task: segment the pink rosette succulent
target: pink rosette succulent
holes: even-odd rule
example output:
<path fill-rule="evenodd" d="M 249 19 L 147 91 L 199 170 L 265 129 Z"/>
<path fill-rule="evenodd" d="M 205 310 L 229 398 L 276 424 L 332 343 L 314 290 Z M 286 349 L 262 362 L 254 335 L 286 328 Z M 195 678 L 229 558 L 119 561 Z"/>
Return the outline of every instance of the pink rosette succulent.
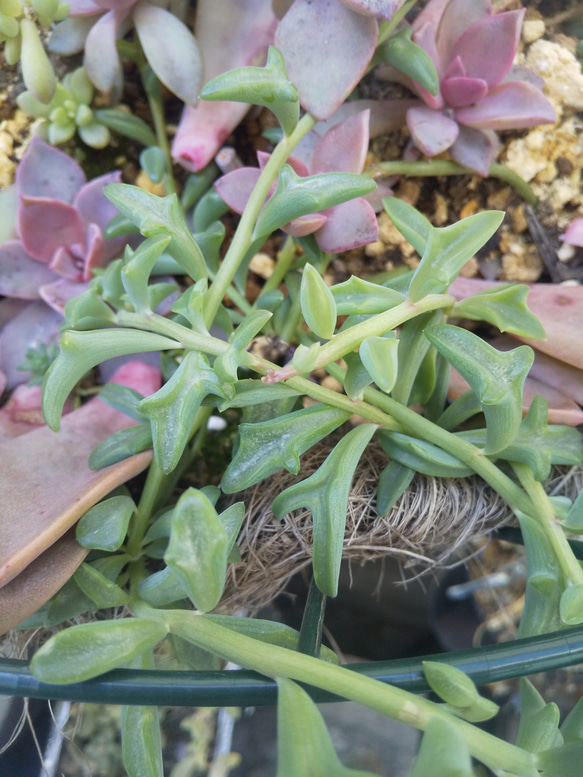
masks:
<path fill-rule="evenodd" d="M 317 213 L 309 214 L 286 224 L 282 229 L 292 236 L 302 237 L 312 233 L 323 251 L 334 254 L 378 240 L 378 229 L 374 206 L 379 205 L 382 195 L 390 194 L 390 190 L 384 190 L 381 195 L 376 191 L 367 198 L 357 198 Z M 364 168 L 368 148 L 369 134 L 368 129 L 370 110 L 365 110 L 334 126 L 319 140 L 313 151 L 310 168 L 302 160 L 292 157 L 287 162 L 300 177 L 330 172 L 346 172 L 360 174 Z M 237 213 L 242 213 L 269 155 L 259 151 L 259 168 L 243 167 L 225 175 L 215 182 L 215 188 L 223 200 Z M 270 197 L 275 190 L 277 183 L 271 188 Z M 366 200 L 374 196 L 373 204 Z"/>
<path fill-rule="evenodd" d="M 65 302 L 85 290 L 94 268 L 105 266 L 119 254 L 127 241 L 123 238 L 104 239 L 103 228 L 118 212 L 102 192 L 107 184 L 120 182 L 121 174 L 117 172 L 107 174 L 88 182 L 82 169 L 70 156 L 37 138 L 33 138 L 17 169 L 13 194 L 17 196 L 16 227 L 17 239 L 8 240 L 0 245 L 0 294 L 8 299 L 0 301 L 0 323 L 5 322 L 0 334 L 0 368 L 6 372 L 9 388 L 27 379 L 26 375 L 15 368 L 24 359 L 27 349 L 55 338 L 60 327 Z"/>
<path fill-rule="evenodd" d="M 497 149 L 496 130 L 519 129 L 556 121 L 554 109 L 542 92 L 543 80 L 527 68 L 513 65 L 519 42 L 524 9 L 493 14 L 490 0 L 430 0 L 412 25 L 412 40 L 431 57 L 439 78 L 439 91 L 434 97 L 409 77 L 404 81 L 421 99 L 419 104 L 407 110 L 407 123 L 415 146 L 426 155 L 433 156 L 447 150 L 457 162 L 486 176 Z"/>
<path fill-rule="evenodd" d="M 186 103 L 197 103 L 202 77 L 202 59 L 195 40 L 185 24 L 166 8 L 167 2 L 148 3 L 141 0 L 68 0 L 69 17 L 56 26 L 49 42 L 50 51 L 64 55 L 72 55 L 84 51 L 84 64 L 89 78 L 95 86 L 115 101 L 120 98 L 123 80 L 123 72 L 116 44 L 134 26 L 147 60 L 158 78 L 175 94 Z"/>

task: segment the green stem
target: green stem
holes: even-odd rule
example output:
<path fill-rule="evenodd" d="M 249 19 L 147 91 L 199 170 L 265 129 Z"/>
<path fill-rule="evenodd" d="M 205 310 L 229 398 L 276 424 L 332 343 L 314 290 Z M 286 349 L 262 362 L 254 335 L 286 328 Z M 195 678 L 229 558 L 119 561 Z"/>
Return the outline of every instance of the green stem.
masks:
<path fill-rule="evenodd" d="M 163 487 L 166 476 L 160 468 L 154 457 L 149 468 L 146 480 L 138 506 L 130 529 L 127 546 L 127 552 L 131 558 L 136 558 L 141 554 L 143 537 L 145 536 L 151 517 L 155 509 L 161 489 Z"/>
<path fill-rule="evenodd" d="M 523 487 L 528 492 L 535 511 L 528 514 L 536 520 L 547 538 L 549 543 L 566 578 L 573 584 L 583 584 L 583 569 L 574 554 L 560 524 L 556 521 L 553 506 L 541 483 L 535 479 L 531 469 L 527 465 L 513 462 L 512 466 Z"/>
<path fill-rule="evenodd" d="M 355 701 L 390 717 L 422 730 L 435 718 L 446 719 L 464 738 L 472 754 L 495 771 L 504 769 L 522 777 L 536 777 L 535 756 L 490 734 L 450 714 L 439 705 L 414 694 L 357 674 L 349 670 L 297 652 L 273 645 L 266 645 L 253 638 L 237 633 L 215 623 L 196 613 L 173 610 L 154 610 L 141 604 L 135 607 L 138 616 L 165 622 L 171 632 L 225 659 L 272 677 L 285 677 L 323 689 L 341 697 Z"/>
<path fill-rule="evenodd" d="M 388 310 L 333 336 L 320 350 L 316 362 L 311 369 L 317 369 L 325 367 L 329 364 L 336 361 L 357 348 L 365 338 L 372 336 L 381 336 L 420 314 L 434 310 L 452 307 L 456 300 L 448 295 L 430 294 L 415 304 L 407 300 Z M 279 382 L 299 374 L 291 363 L 282 368 L 275 371 L 268 382 Z"/>
<path fill-rule="evenodd" d="M 305 114 L 299 122 L 293 133 L 288 137 L 284 137 L 275 149 L 262 172 L 242 215 L 235 234 L 215 279 L 208 292 L 205 302 L 205 321 L 208 328 L 212 324 L 223 298 L 234 277 L 238 267 L 252 242 L 252 234 L 257 218 L 272 185 L 284 164 L 294 148 L 305 135 L 313 128 L 317 120 L 309 114 Z"/>
<path fill-rule="evenodd" d="M 324 619 L 326 607 L 326 596 L 318 588 L 313 577 L 309 588 L 307 600 L 303 615 L 299 638 L 298 649 L 301 652 L 311 656 L 319 656 L 320 652 Z"/>
<path fill-rule="evenodd" d="M 475 446 L 440 427 L 375 389 L 368 388 L 363 391 L 366 402 L 381 409 L 399 423 L 404 430 L 413 436 L 431 442 L 459 459 L 479 475 L 499 493 L 513 511 L 529 512 L 533 507 L 527 494 L 508 477 Z M 340 366 L 331 364 L 325 369 L 334 377 L 342 383 L 346 373 Z"/>
<path fill-rule="evenodd" d="M 384 176 L 401 174 L 413 177 L 430 177 L 444 175 L 459 175 L 476 174 L 474 170 L 464 167 L 453 161 L 448 160 L 402 161 L 396 160 L 376 164 L 364 172 L 375 177 L 378 171 L 382 171 Z M 538 200 L 531 188 L 523 178 L 506 166 L 498 163 L 492 163 L 489 168 L 489 175 L 498 178 L 514 187 L 528 204 L 536 206 Z"/>
<path fill-rule="evenodd" d="M 295 258 L 296 252 L 296 244 L 292 237 L 288 236 L 285 241 L 277 259 L 277 263 L 272 274 L 267 280 L 262 289 L 262 295 L 273 289 L 277 289 L 284 279 L 292 264 Z"/>
<path fill-rule="evenodd" d="M 157 143 L 164 153 L 166 158 L 166 170 L 163 181 L 166 195 L 176 194 L 176 187 L 174 179 L 172 175 L 172 162 L 166 129 L 166 123 L 164 113 L 164 107 L 160 89 L 153 90 L 146 88 L 147 79 L 143 79 L 154 127 Z"/>

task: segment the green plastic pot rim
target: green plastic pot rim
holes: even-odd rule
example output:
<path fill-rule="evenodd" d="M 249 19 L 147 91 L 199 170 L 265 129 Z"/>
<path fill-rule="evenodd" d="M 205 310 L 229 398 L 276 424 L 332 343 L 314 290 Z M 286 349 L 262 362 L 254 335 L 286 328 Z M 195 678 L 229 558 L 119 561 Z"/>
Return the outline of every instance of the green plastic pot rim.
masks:
<path fill-rule="evenodd" d="M 118 669 L 93 679 L 69 685 L 51 685 L 40 682 L 31 674 L 27 662 L 14 659 L 0 659 L 0 694 L 37 698 L 64 699 L 69 701 L 132 705 L 185 706 L 258 706 L 271 705 L 277 703 L 277 686 L 274 681 L 251 671 L 175 671 Z M 562 631 L 479 648 L 407 659 L 346 665 L 347 669 L 413 692 L 427 692 L 429 688 L 422 673 L 422 661 L 431 660 L 444 662 L 463 670 L 479 685 L 572 666 L 583 662 L 583 625 Z M 307 688 L 311 696 L 317 702 L 339 701 L 338 697 L 316 688 Z"/>

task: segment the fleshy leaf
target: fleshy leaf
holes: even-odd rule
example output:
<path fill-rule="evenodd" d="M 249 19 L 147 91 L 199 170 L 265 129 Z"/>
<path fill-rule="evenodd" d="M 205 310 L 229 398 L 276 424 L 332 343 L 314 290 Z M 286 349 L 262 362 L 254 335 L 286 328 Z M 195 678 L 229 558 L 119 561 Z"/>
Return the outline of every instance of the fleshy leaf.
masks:
<path fill-rule="evenodd" d="M 362 399 L 364 389 L 372 383 L 372 379 L 369 373 L 364 366 L 358 354 L 354 352 L 345 355 L 344 360 L 347 366 L 346 374 L 344 380 L 344 388 L 348 396 L 352 399 Z"/>
<path fill-rule="evenodd" d="M 500 286 L 493 287 L 457 303 L 452 312 L 452 316 L 477 320 L 483 320 L 495 325 L 503 332 L 507 331 L 513 334 L 536 339 L 545 339 L 545 333 L 541 324 L 534 314 L 529 311 L 526 304 L 526 300 L 529 290 L 526 285 L 505 284 Z"/>
<path fill-rule="evenodd" d="M 305 691 L 289 679 L 277 678 L 278 688 L 278 767 L 276 777 L 297 777 L 301 775 L 325 775 L 329 777 L 375 777 L 373 773 L 345 768 L 339 761 L 325 723 L 317 707 Z"/>
<path fill-rule="evenodd" d="M 330 290 L 334 298 L 338 315 L 369 314 L 381 313 L 405 301 L 405 296 L 388 288 L 362 279 L 352 275 L 347 281 L 333 286 Z"/>
<path fill-rule="evenodd" d="M 171 537 L 163 559 L 181 582 L 185 590 L 197 609 L 204 612 L 211 610 L 217 605 L 221 597 L 225 583 L 230 539 L 214 507 L 203 493 L 190 487 L 180 498 L 173 512 Z"/>
<path fill-rule="evenodd" d="M 562 622 L 568 626 L 576 626 L 583 623 L 583 584 L 579 583 L 567 587 L 563 593 L 560 600 L 560 614 Z"/>
<path fill-rule="evenodd" d="M 462 777 L 474 777 L 475 773 L 472 767 L 472 760 L 465 740 L 456 727 L 445 719 L 436 717 L 430 720 L 425 729 L 418 756 L 408 777 Z"/>
<path fill-rule="evenodd" d="M 368 176 L 345 173 L 330 173 L 304 177 L 298 176 L 290 165 L 284 165 L 280 173 L 277 188 L 260 213 L 254 231 L 254 238 L 270 234 L 288 222 L 307 214 L 315 213 L 369 193 L 376 188 L 376 184 Z"/>
<path fill-rule="evenodd" d="M 396 197 L 387 197 L 382 200 L 384 209 L 400 232 L 411 244 L 420 255 L 424 255 L 432 228 L 431 224 L 427 218 L 412 206 Z"/>
<path fill-rule="evenodd" d="M 76 683 L 97 676 L 122 665 L 143 651 L 154 646 L 163 639 L 167 632 L 163 623 L 131 618 L 88 623 L 71 627 L 56 634 L 37 651 L 31 662 L 31 670 L 36 678 L 44 682 L 54 684 Z"/>
<path fill-rule="evenodd" d="M 383 470 L 380 474 L 379 478 L 377 494 L 377 511 L 380 516 L 386 516 L 392 508 L 404 493 L 411 483 L 415 475 L 415 470 L 402 464 L 393 459 Z"/>
<path fill-rule="evenodd" d="M 177 348 L 180 344 L 168 338 L 152 333 L 126 329 L 110 329 L 84 332 L 67 331 L 61 337 L 59 354 L 45 375 L 43 386 L 43 413 L 48 426 L 55 431 L 59 430 L 61 412 L 69 393 L 87 372 L 101 362 L 119 356 L 124 356 L 129 354 Z"/>
<path fill-rule="evenodd" d="M 120 495 L 111 497 L 97 504 L 82 516 L 76 528 L 76 539 L 84 548 L 101 550 L 112 552 L 120 548 L 126 536 L 129 523 L 135 509 L 135 504 L 129 496 Z"/>
<path fill-rule="evenodd" d="M 487 211 L 476 214 L 444 228 L 432 228 L 429 233 L 427 244 L 420 263 L 416 269 L 409 288 L 409 297 L 412 302 L 417 302 L 428 294 L 444 292 L 454 280 L 466 262 L 489 240 L 499 227 L 504 217 L 504 213 L 499 211 Z"/>
<path fill-rule="evenodd" d="M 126 111 L 119 109 L 101 109 L 94 112 L 96 118 L 108 128 L 119 134 L 132 139 L 140 143 L 146 147 L 156 146 L 156 138 L 152 130 L 144 120 Z"/>
<path fill-rule="evenodd" d="M 129 594 L 112 581 L 96 568 L 91 565 L 86 563 L 82 563 L 74 574 L 73 578 L 75 582 L 84 594 L 99 608 L 121 607 L 129 603 Z"/>
<path fill-rule="evenodd" d="M 547 774 L 552 775 L 556 774 L 562 777 L 579 777 L 581 770 L 581 763 L 583 759 L 583 742 L 573 742 L 561 747 L 543 751 L 537 754 L 537 766 L 543 770 L 542 774 Z"/>
<path fill-rule="evenodd" d="M 382 50 L 384 58 L 394 67 L 408 76 L 418 83 L 432 95 L 436 96 L 439 90 L 439 79 L 431 58 L 421 47 L 411 41 L 412 28 L 404 28 L 394 35 L 390 37 L 384 45 Z"/>
<path fill-rule="evenodd" d="M 152 433 L 150 423 L 143 423 L 116 432 L 108 437 L 93 450 L 88 460 L 90 470 L 98 470 L 124 460 L 136 454 L 152 448 Z"/>
<path fill-rule="evenodd" d="M 394 460 L 411 469 L 432 477 L 465 477 L 472 474 L 472 470 L 465 464 L 448 452 L 426 441 L 417 439 L 401 433 L 381 431 L 379 435 L 379 441 L 384 451 Z"/>
<path fill-rule="evenodd" d="M 398 367 L 398 352 L 399 344 L 394 332 L 390 332 L 391 337 L 367 337 L 361 344 L 359 350 L 359 356 L 368 373 L 381 390 L 387 393 L 391 392 L 397 379 Z"/>
<path fill-rule="evenodd" d="M 273 513 L 279 518 L 292 511 L 301 507 L 306 507 L 311 510 L 314 528 L 313 539 L 313 559 L 314 579 L 320 591 L 326 595 L 334 597 L 337 593 L 347 511 L 348 496 L 354 472 L 360 458 L 377 427 L 371 424 L 364 424 L 354 428 L 340 441 L 315 473 L 303 481 L 288 488 L 276 497 L 272 506 Z"/>
<path fill-rule="evenodd" d="M 122 706 L 121 730 L 122 750 L 123 761 L 128 777 L 161 777 L 163 773 L 162 744 L 157 706 Z M 152 659 L 149 666 L 140 663 L 140 668 L 154 668 Z"/>
<path fill-rule="evenodd" d="M 522 677 L 520 681 L 520 721 L 516 741 L 517 746 L 534 753 L 561 746 L 564 742 L 558 726 L 560 715 L 559 707 L 553 703 L 546 704 L 540 694 L 527 678 Z"/>
<path fill-rule="evenodd" d="M 519 429 L 522 416 L 522 392 L 524 383 L 534 358 L 532 349 L 522 346 L 505 353 L 499 352 L 479 337 L 466 330 L 446 324 L 432 326 L 425 332 L 430 341 L 467 381 L 479 398 L 486 420 L 487 434 L 484 452 L 490 454 L 503 450 L 512 442 Z"/>
<path fill-rule="evenodd" d="M 151 420 L 155 456 L 163 472 L 168 474 L 175 469 L 189 439 L 196 415 L 204 397 L 210 393 L 224 398 L 225 394 L 220 386 L 219 379 L 211 369 L 207 357 L 200 353 L 189 351 L 184 357 L 178 368 L 167 383 L 155 394 L 140 401 L 136 408 Z"/>
<path fill-rule="evenodd" d="M 56 76 L 51 63 L 41 42 L 39 33 L 36 23 L 27 18 L 22 18 L 20 22 L 20 31 L 22 38 L 22 45 L 21 62 L 23 79 L 26 86 L 41 103 L 49 103 L 54 94 L 57 82 Z"/>
<path fill-rule="evenodd" d="M 239 446 L 223 477 L 221 488 L 226 493 L 233 493 L 247 488 L 284 467 L 295 475 L 300 471 L 299 456 L 330 433 L 348 419 L 349 413 L 341 410 L 320 405 L 316 405 L 277 418 L 254 424 L 241 424 L 239 428 Z"/>
<path fill-rule="evenodd" d="M 148 285 L 151 271 L 159 258 L 171 241 L 171 236 L 163 234 L 146 239 L 126 260 L 121 272 L 122 283 L 131 303 L 134 307 L 136 312 L 143 314 L 151 313 L 148 291 Z"/>
<path fill-rule="evenodd" d="M 110 201 L 129 219 L 136 225 L 144 236 L 149 237 L 171 235 L 171 241 L 167 250 L 194 280 L 207 277 L 206 265 L 201 251 L 188 226 L 176 195 L 160 198 L 135 186 L 124 184 L 111 184 L 105 187 L 104 192 Z"/>
<path fill-rule="evenodd" d="M 299 118 L 299 101 L 297 88 L 288 80 L 283 57 L 277 48 L 270 46 L 265 67 L 246 67 L 228 71 L 207 82 L 201 93 L 201 98 L 207 100 L 228 100 L 259 105 L 269 108 L 277 117 L 286 135 L 291 135 Z"/>
<path fill-rule="evenodd" d="M 310 264 L 305 265 L 302 277 L 300 296 L 302 313 L 307 324 L 317 337 L 329 339 L 333 336 L 336 325 L 337 314 L 334 296 L 318 271 Z"/>

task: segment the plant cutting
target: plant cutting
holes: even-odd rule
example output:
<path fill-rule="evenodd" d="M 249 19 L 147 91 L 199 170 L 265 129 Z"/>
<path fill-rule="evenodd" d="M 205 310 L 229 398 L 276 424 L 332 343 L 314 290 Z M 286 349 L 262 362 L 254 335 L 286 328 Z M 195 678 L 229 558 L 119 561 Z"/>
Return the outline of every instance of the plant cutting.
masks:
<path fill-rule="evenodd" d="M 378 282 L 355 277 L 329 286 L 323 276 L 341 242 L 326 244 L 317 233 L 340 213 L 373 194 L 377 185 L 362 172 L 368 116 L 361 114 L 337 124 L 317 143 L 310 167 L 301 167 L 291 156 L 318 123 L 316 115 L 300 112 L 301 89 L 288 78 L 285 56 L 274 47 L 263 70 L 254 64 L 219 76 L 206 84 L 202 97 L 268 105 L 280 123 L 281 138 L 242 197 L 241 220 L 218 262 L 224 236 L 205 195 L 194 205 L 194 234 L 176 193 L 160 197 L 116 180 L 99 190 L 120 216 L 100 233 L 107 236 L 128 224 L 144 238 L 84 279 L 84 290 L 66 303 L 58 355 L 43 375 L 44 438 L 57 440 L 77 410 L 60 419 L 69 397 L 89 371 L 107 359 L 161 351 L 165 383 L 159 388 L 115 378 L 101 389 L 98 400 L 116 414 L 111 435 L 83 453 L 96 479 L 154 455 L 140 495 L 127 490 L 92 493 L 66 522 L 58 516 L 24 543 L 36 551 L 23 558 L 7 586 L 26 586 L 33 565 L 60 542 L 70 578 L 56 594 L 47 588 L 31 610 L 10 599 L 20 627 L 57 626 L 70 619 L 99 613 L 98 620 L 61 629 L 37 650 L 30 667 L 37 681 L 67 688 L 123 666 L 148 673 L 164 651 L 181 667 L 214 667 L 221 658 L 276 679 L 278 688 L 279 774 L 366 774 L 342 767 L 314 703 L 298 683 L 358 701 L 425 732 L 413 774 L 475 775 L 474 758 L 500 775 L 575 774 L 581 756 L 581 704 L 561 725 L 556 712 L 525 679 L 521 684 L 522 718 L 517 744 L 506 743 L 474 725 L 496 714 L 496 705 L 482 697 L 470 677 L 446 663 L 424 662 L 423 676 L 442 702 L 436 703 L 337 665 L 335 656 L 320 644 L 326 598 L 336 596 L 350 484 L 359 461 L 374 439 L 386 456 L 377 496 L 380 514 L 388 512 L 419 472 L 432 477 L 478 476 L 504 500 L 519 521 L 528 552 L 528 588 L 520 635 L 527 638 L 582 625 L 583 571 L 567 539 L 581 530 L 581 500 L 551 500 L 543 486 L 554 464 L 581 465 L 583 446 L 575 428 L 548 424 L 546 401 L 539 396 L 523 418 L 523 389 L 535 355 L 527 344 L 501 352 L 453 321 L 471 318 L 530 341 L 544 338 L 543 326 L 526 306 L 524 286 L 483 289 L 460 300 L 453 290 L 462 267 L 500 228 L 502 212 L 480 212 L 447 227 L 436 228 L 412 206 L 394 197 L 382 198 L 384 210 L 420 255 L 416 270 Z M 236 541 L 246 515 L 245 490 L 283 468 L 302 477 L 302 455 L 337 430 L 339 437 L 318 470 L 274 495 L 272 509 L 276 520 L 307 506 L 313 519 L 313 600 L 317 617 L 307 615 L 300 633 L 280 624 L 222 613 L 221 602 L 230 565 L 244 563 Z M 161 741 L 154 703 L 142 699 L 142 705 L 125 705 L 122 718 L 124 762 L 129 775 L 162 775 Z M 180 479 L 207 444 L 209 416 L 236 414 L 237 441 L 218 487 L 202 483 L 185 487 Z M 248 261 L 282 227 L 289 232 L 272 276 L 253 303 L 242 297 Z M 260 334 L 285 341 L 292 350 L 280 364 L 250 347 Z M 468 382 L 468 390 L 449 405 L 446 399 L 451 366 Z M 343 391 L 334 391 L 309 377 L 323 369 L 337 380 Z M 179 285 L 152 277 L 161 264 L 183 279 Z M 32 431 L 22 435 L 22 446 L 34 451 Z M 81 513 L 74 542 L 66 533 Z M 123 607 L 127 618 L 111 618 L 113 609 Z M 56 247 L 72 252 L 78 241 Z M 353 156 L 346 162 L 346 146 L 353 143 Z M 24 207 L 35 195 L 22 192 Z"/>

